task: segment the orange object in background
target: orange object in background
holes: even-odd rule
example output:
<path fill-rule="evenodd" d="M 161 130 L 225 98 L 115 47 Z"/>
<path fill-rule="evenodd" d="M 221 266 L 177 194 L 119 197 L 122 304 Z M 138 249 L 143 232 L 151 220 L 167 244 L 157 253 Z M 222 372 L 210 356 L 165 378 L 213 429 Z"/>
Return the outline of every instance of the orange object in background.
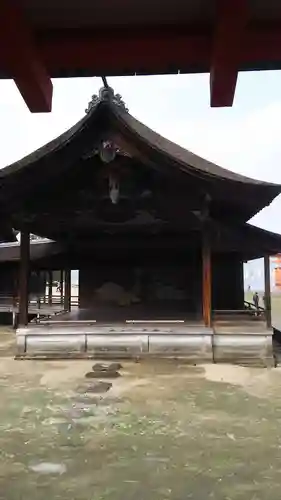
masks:
<path fill-rule="evenodd" d="M 274 266 L 274 286 L 277 290 L 281 291 L 281 254 L 277 254 L 274 258 L 273 260 Z"/>

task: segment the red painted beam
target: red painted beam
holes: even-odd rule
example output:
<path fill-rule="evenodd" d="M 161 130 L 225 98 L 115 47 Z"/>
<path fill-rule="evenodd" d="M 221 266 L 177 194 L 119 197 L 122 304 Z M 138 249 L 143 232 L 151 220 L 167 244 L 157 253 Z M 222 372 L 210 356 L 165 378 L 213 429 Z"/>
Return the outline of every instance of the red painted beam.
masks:
<path fill-rule="evenodd" d="M 82 32 L 68 32 L 59 34 L 49 33 L 38 38 L 38 45 L 42 59 L 52 76 L 62 71 L 70 74 L 84 70 L 93 75 L 100 75 L 103 69 L 106 73 L 121 74 L 133 73 L 142 70 L 153 73 L 170 72 L 178 70 L 188 73 L 191 66 L 195 72 L 202 71 L 210 71 L 212 64 L 212 38 L 210 33 L 190 34 L 187 29 L 172 30 L 165 28 L 159 31 L 155 30 L 151 33 L 140 29 L 131 34 L 127 33 L 126 38 L 117 33 L 103 31 L 103 34 Z M 248 65 L 277 61 L 281 63 L 281 24 L 267 25 L 253 27 L 244 33 L 242 50 L 237 64 L 239 69 Z M 229 60 L 233 51 L 229 50 Z"/>
<path fill-rule="evenodd" d="M 242 48 L 245 35 L 245 30 L 248 19 L 248 15 L 247 0 L 217 0 L 218 10 L 218 16 L 217 23 L 214 34 L 210 67 L 210 98 L 212 107 L 228 106 L 232 106 L 234 97 Z"/>
<path fill-rule="evenodd" d="M 50 112 L 52 107 L 52 96 L 53 88 L 51 80 L 41 60 L 33 40 L 32 35 L 24 19 L 24 15 L 18 3 L 13 0 L 0 0 L 0 44 L 2 48 L 7 67 L 19 90 L 27 105 L 31 112 Z"/>
<path fill-rule="evenodd" d="M 242 55 L 243 61 L 255 63 L 260 61 L 269 62 L 281 61 L 281 23 L 272 23 L 268 25 L 260 25 L 248 30 L 246 33 L 245 42 Z"/>
<path fill-rule="evenodd" d="M 154 31 L 150 32 L 141 29 L 124 35 L 112 32 L 107 33 L 103 31 L 102 33 L 84 32 L 53 34 L 40 38 L 39 43 L 46 66 L 52 68 L 52 70 L 85 69 L 101 74 L 101 70 L 118 74 L 123 71 L 129 72 L 144 71 L 153 73 L 175 71 L 180 67 L 186 66 L 191 64 L 195 66 L 198 62 L 208 68 L 209 42 L 209 35 L 198 35 L 172 30 Z"/>
<path fill-rule="evenodd" d="M 211 53 L 212 38 L 210 32 L 198 28 L 197 33 L 191 32 L 185 27 L 175 30 L 163 27 L 163 29 L 153 29 L 149 32 L 143 28 L 137 29 L 132 33 L 127 32 L 125 37 L 119 33 L 105 30 L 101 33 L 81 31 L 77 31 L 37 33 L 36 40 L 39 56 L 51 76 L 65 75 L 72 76 L 85 72 L 89 75 L 112 74 L 131 74 L 142 71 L 153 74 L 174 72 L 209 71 L 212 62 Z M 275 23 L 249 27 L 245 33 L 243 45 L 238 62 L 238 68 L 259 65 L 269 62 L 276 62 L 281 63 L 281 24 Z M 0 71 L 7 77 L 13 77 L 8 61 L 9 53 L 5 43 L 5 50 L 0 51 Z M 2 43 L 0 30 L 0 48 Z"/>

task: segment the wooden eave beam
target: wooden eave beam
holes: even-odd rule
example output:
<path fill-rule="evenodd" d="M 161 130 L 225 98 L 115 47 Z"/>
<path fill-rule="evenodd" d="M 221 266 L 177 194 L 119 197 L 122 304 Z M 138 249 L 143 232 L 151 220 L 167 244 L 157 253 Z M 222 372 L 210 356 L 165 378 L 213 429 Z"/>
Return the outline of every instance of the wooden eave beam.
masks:
<path fill-rule="evenodd" d="M 107 74 L 124 75 L 150 73 L 176 73 L 180 70 L 188 73 L 191 66 L 193 72 L 208 71 L 211 65 L 214 45 L 214 37 L 204 27 L 197 25 L 191 33 L 187 25 L 175 28 L 163 27 L 142 27 L 126 31 L 126 37 L 119 32 L 104 28 L 102 32 L 82 30 L 57 31 L 46 31 L 37 34 L 37 45 L 49 71 L 52 76 L 72 76 L 83 74 L 90 76 L 100 75 L 103 69 Z M 240 53 L 239 69 L 255 66 L 260 68 L 266 63 L 281 62 L 281 26 L 279 21 L 250 24 L 247 28 Z M 7 73 L 7 69 L 0 56 L 1 69 Z M 237 0 L 238 5 L 242 0 Z"/>
<path fill-rule="evenodd" d="M 52 108 L 52 99 L 53 87 L 52 82 L 40 57 L 33 39 L 31 31 L 24 18 L 24 14 L 19 3 L 15 0 L 0 0 L 0 44 L 4 49 L 4 56 L 9 71 L 17 86 L 30 111 L 35 113 L 44 112 L 50 112 Z"/>
<path fill-rule="evenodd" d="M 210 67 L 210 101 L 212 107 L 232 106 L 234 97 L 238 73 L 239 64 L 241 60 L 241 53 L 245 36 L 245 30 L 248 19 L 248 10 L 247 6 L 248 0 L 217 0 L 218 12 L 218 16 L 213 39 Z"/>
<path fill-rule="evenodd" d="M 128 75 L 152 73 L 176 73 L 182 67 L 191 64 L 194 68 L 198 65 L 207 69 L 208 65 L 209 45 L 210 41 L 208 35 L 186 33 L 186 29 L 181 29 L 140 26 L 132 29 L 126 27 L 126 34 L 120 30 L 114 30 L 110 27 L 99 30 L 79 30 L 42 32 L 38 38 L 38 42 L 47 65 L 56 73 L 67 73 L 82 70 L 88 75 L 100 75 L 102 71 L 109 75 Z"/>
<path fill-rule="evenodd" d="M 141 27 L 126 31 L 126 36 L 119 30 L 114 31 L 110 28 L 105 28 L 101 31 L 85 30 L 50 30 L 34 32 L 35 42 L 33 40 L 31 50 L 36 61 L 42 61 L 51 77 L 92 76 L 97 76 L 104 72 L 109 75 L 119 75 L 176 73 L 180 71 L 186 73 L 207 71 L 211 68 L 212 75 L 217 78 L 217 68 L 214 58 L 216 44 L 219 40 L 219 30 L 215 30 L 216 38 L 203 26 L 195 25 L 191 31 L 188 26 L 174 27 Z M 281 63 L 281 26 L 279 21 L 269 22 L 263 21 L 259 23 L 249 23 L 242 41 L 242 51 L 240 39 L 236 46 L 232 37 L 231 45 L 227 43 L 229 61 L 234 46 L 235 52 L 240 44 L 240 53 L 235 69 L 260 69 L 267 68 L 269 64 L 279 68 Z M 34 73 L 34 67 L 30 64 L 31 59 L 25 55 L 20 39 L 13 20 L 14 39 L 10 28 L 7 39 L 6 34 L 7 29 L 4 14 L 4 2 L 0 1 L 0 43 L 4 50 L 0 51 L 0 73 L 2 78 L 12 78 L 15 73 L 9 60 L 12 51 L 15 64 L 22 64 L 21 60 L 27 59 L 29 63 L 25 68 L 25 73 Z M 235 7 L 243 0 L 232 1 Z M 230 37 L 231 31 L 228 27 L 229 32 L 224 35 Z M 234 36 L 237 37 L 237 31 L 234 30 Z M 13 3 L 6 0 L 6 4 Z"/>

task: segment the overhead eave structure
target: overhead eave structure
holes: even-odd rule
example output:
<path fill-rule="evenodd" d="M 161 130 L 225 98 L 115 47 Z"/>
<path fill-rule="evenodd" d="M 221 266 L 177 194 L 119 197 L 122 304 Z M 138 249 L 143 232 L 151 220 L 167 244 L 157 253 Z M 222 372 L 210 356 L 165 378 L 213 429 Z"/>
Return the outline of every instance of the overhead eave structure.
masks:
<path fill-rule="evenodd" d="M 62 248 L 58 243 L 45 239 L 41 240 L 36 240 L 30 241 L 30 260 L 33 261 L 43 260 L 45 258 L 54 256 L 62 252 Z M 16 241 L 17 242 L 10 242 L 0 243 L 0 263 L 9 262 L 20 262 L 20 242 Z"/>
<path fill-rule="evenodd" d="M 281 235 L 276 233 L 259 228 L 248 223 L 242 224 L 220 224 L 214 223 L 213 233 L 212 246 L 222 252 L 239 253 L 245 261 L 260 258 L 266 256 L 272 256 L 277 254 L 280 252 L 281 244 Z"/>
<path fill-rule="evenodd" d="M 164 138 L 134 118 L 116 98 L 103 89 L 100 98 L 95 97 L 87 113 L 76 125 L 54 140 L 21 160 L 10 165 L 0 171 L 0 203 L 16 229 L 27 229 L 31 232 L 54 239 L 54 235 L 38 233 L 38 228 L 29 223 L 29 207 L 32 203 L 36 209 L 36 204 L 41 202 L 43 196 L 54 199 L 54 186 L 56 186 L 56 195 L 62 204 L 67 191 L 66 186 L 70 174 L 75 168 L 77 177 L 84 175 L 87 158 L 92 151 L 100 145 L 101 141 L 110 139 L 129 156 L 148 168 L 178 183 L 185 194 L 182 202 L 187 205 L 188 199 L 195 195 L 203 201 L 208 199 L 210 214 L 213 218 L 222 221 L 232 219 L 239 222 L 245 222 L 270 203 L 281 191 L 281 186 L 252 179 L 232 172 L 202 158 Z"/>
<path fill-rule="evenodd" d="M 210 73 L 210 102 L 212 106 L 232 106 L 238 71 L 281 69 L 281 11 L 279 2 L 275 0 L 199 0 L 190 0 L 186 3 L 179 0 L 168 0 L 161 2 L 161 9 L 156 2 L 117 0 L 105 9 L 103 1 L 85 2 L 70 0 L 67 4 L 62 0 L 51 2 L 47 0 L 0 0 L 0 78 L 13 78 L 31 112 L 47 112 L 51 110 L 52 94 L 52 78 L 61 77 L 65 78 L 81 76 L 126 76 L 156 74 L 200 73 L 205 72 Z"/>
<path fill-rule="evenodd" d="M 213 221 L 210 226 L 210 240 L 212 251 L 219 254 L 224 253 L 228 254 L 233 253 L 238 254 L 240 258 L 246 261 L 263 257 L 266 255 L 271 256 L 278 255 L 281 251 L 281 235 L 257 227 L 247 223 L 239 225 L 227 225 Z M 84 250 L 77 241 L 76 251 L 58 243 L 47 239 L 33 240 L 30 243 L 30 260 L 34 263 L 44 264 L 54 269 L 67 262 L 74 266 L 78 266 Z M 0 243 L 0 264 L 9 263 L 18 263 L 20 260 L 20 244 L 17 240 L 16 242 L 10 242 Z M 101 241 L 94 241 L 92 247 L 87 249 L 89 254 L 94 252 L 96 255 L 101 254 Z M 151 241 L 144 240 L 135 242 L 134 248 L 137 248 L 140 244 L 149 246 Z M 118 239 L 115 246 L 118 247 Z M 175 246 L 179 243 L 174 241 Z"/>
<path fill-rule="evenodd" d="M 31 112 L 50 112 L 52 108 L 52 96 L 53 88 L 51 80 L 43 61 L 25 14 L 20 2 L 13 0 L 1 0 L 0 5 L 0 44 L 6 65 L 10 75 L 14 80 L 20 92 Z"/>

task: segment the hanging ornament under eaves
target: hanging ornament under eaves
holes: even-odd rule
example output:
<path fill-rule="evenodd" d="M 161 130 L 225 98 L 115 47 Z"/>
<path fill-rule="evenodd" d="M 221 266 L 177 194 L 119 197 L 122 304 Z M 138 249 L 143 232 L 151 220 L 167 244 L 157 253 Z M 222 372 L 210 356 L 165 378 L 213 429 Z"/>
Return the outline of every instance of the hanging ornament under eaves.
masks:
<path fill-rule="evenodd" d="M 99 148 L 99 155 L 101 159 L 104 163 L 109 163 L 113 161 L 115 159 L 117 150 L 116 151 L 116 147 L 112 141 L 108 140 L 103 140 L 100 145 Z"/>
<path fill-rule="evenodd" d="M 119 200 L 120 192 L 120 187 L 119 180 L 118 176 L 114 173 L 110 173 L 109 176 L 108 180 L 109 184 L 109 196 L 112 203 L 113 204 L 117 204 Z"/>

